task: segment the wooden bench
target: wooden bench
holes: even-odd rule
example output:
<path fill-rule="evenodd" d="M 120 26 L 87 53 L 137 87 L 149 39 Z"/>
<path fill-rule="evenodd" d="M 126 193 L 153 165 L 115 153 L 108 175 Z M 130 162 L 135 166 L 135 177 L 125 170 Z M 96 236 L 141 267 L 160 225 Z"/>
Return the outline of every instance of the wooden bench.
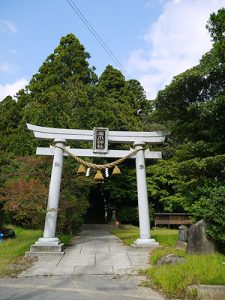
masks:
<path fill-rule="evenodd" d="M 155 213 L 155 226 L 160 225 L 168 225 L 166 226 L 170 227 L 170 225 L 188 225 L 192 224 L 191 216 L 190 214 L 182 213 Z"/>

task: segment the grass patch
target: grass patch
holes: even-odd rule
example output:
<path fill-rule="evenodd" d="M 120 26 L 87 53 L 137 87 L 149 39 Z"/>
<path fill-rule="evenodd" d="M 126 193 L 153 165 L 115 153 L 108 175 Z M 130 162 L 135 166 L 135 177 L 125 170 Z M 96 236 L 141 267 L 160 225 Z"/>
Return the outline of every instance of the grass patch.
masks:
<path fill-rule="evenodd" d="M 185 296 L 186 290 L 189 285 L 196 284 L 225 285 L 225 266 L 222 264 L 225 260 L 225 256 L 220 254 L 210 255 L 186 255 L 183 251 L 183 255 L 186 261 L 184 263 L 175 265 L 154 266 L 148 269 L 145 273 L 148 277 L 148 279 L 145 283 L 145 287 L 148 283 L 152 287 L 157 287 L 165 293 L 169 297 L 175 297 L 182 298 Z M 164 250 L 170 253 L 173 251 Z M 156 250 L 154 252 L 156 253 L 160 250 Z"/>
<path fill-rule="evenodd" d="M 15 232 L 17 238 L 5 240 L 0 243 L 0 277 L 11 276 L 15 275 L 15 270 L 11 269 L 13 265 L 18 265 L 23 255 L 24 257 L 25 252 L 29 250 L 30 245 L 34 243 L 38 238 L 42 236 L 42 230 L 30 230 L 17 227 L 10 225 L 9 228 L 12 228 Z M 61 241 L 68 245 L 71 239 L 71 235 L 58 235 Z M 32 259 L 27 258 L 27 260 L 23 258 L 23 263 L 25 267 L 26 263 L 32 263 Z"/>
<path fill-rule="evenodd" d="M 16 237 L 17 238 L 11 239 L 7 239 L 0 243 L 0 257 L 13 256 L 19 256 L 24 255 L 24 253 L 28 250 L 30 245 L 35 242 L 38 238 L 42 236 L 42 231 L 40 230 L 32 230 L 24 229 L 10 225 L 9 228 L 11 228 L 15 231 Z"/>
<path fill-rule="evenodd" d="M 142 285 L 158 289 L 162 292 L 169 298 L 184 298 L 186 292 L 187 286 L 195 284 L 225 285 L 225 255 L 220 254 L 210 255 L 187 255 L 185 251 L 175 247 L 178 236 L 178 230 L 162 229 L 153 229 L 151 232 L 151 237 L 156 239 L 163 247 L 156 249 L 151 252 L 151 263 L 153 266 L 144 272 L 147 276 L 147 280 Z M 132 226 L 132 228 L 113 230 L 113 234 L 120 238 L 126 245 L 132 244 L 139 236 L 139 228 Z M 168 254 L 176 254 L 185 258 L 185 262 L 177 265 L 170 265 L 156 266 L 158 259 Z"/>
<path fill-rule="evenodd" d="M 57 235 L 57 236 L 62 243 L 64 243 L 64 246 L 70 246 L 71 244 L 71 240 L 73 236 L 74 235 L 66 234 L 61 234 Z"/>
<path fill-rule="evenodd" d="M 125 245 L 131 245 L 139 236 L 139 228 L 134 226 L 129 226 L 129 228 L 127 229 L 120 229 L 112 230 L 112 233 L 122 240 Z"/>
<path fill-rule="evenodd" d="M 11 265 L 15 264 L 17 263 L 19 258 L 24 255 L 24 253 L 28 250 L 30 245 L 36 241 L 42 234 L 42 230 L 27 230 L 13 226 L 8 226 L 14 230 L 16 234 L 16 238 L 15 239 L 11 239 L 5 240 L 4 241 L 0 243 L 0 277 L 9 276 L 10 276 L 14 273 L 11 267 Z"/>
<path fill-rule="evenodd" d="M 158 228 L 156 229 L 152 229 L 151 232 L 151 237 L 155 239 L 161 246 L 174 246 L 176 243 L 178 239 L 178 230 L 176 229 L 162 229 Z"/>
<path fill-rule="evenodd" d="M 151 237 L 153 238 L 163 246 L 171 246 L 175 245 L 176 242 L 178 237 L 178 230 L 171 229 L 152 229 L 151 232 Z M 130 226 L 130 228 L 113 230 L 112 233 L 122 240 L 125 245 L 130 245 L 139 237 L 140 231 L 139 233 L 139 228 L 135 226 Z"/>

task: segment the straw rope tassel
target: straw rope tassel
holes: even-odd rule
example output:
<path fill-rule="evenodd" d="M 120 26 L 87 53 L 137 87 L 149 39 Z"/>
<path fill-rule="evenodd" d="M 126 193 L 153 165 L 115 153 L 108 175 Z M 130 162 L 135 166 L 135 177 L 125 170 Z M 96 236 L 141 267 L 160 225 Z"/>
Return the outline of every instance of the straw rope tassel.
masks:
<path fill-rule="evenodd" d="M 100 170 L 97 170 L 96 174 L 94 178 L 95 181 L 104 181 L 104 178 Z"/>
<path fill-rule="evenodd" d="M 84 165 L 80 165 L 78 169 L 77 174 L 81 175 L 79 174 L 85 174 L 86 172 L 86 167 Z"/>
<path fill-rule="evenodd" d="M 113 170 L 112 175 L 116 175 L 121 174 L 121 172 L 118 166 L 115 166 Z"/>

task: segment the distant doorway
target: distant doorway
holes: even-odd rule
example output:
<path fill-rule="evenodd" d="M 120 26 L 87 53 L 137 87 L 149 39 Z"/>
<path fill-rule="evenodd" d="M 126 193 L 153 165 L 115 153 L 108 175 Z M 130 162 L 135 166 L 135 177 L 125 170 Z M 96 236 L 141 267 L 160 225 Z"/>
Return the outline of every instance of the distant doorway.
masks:
<path fill-rule="evenodd" d="M 89 199 L 89 205 L 90 205 L 85 216 L 84 217 L 84 223 L 87 224 L 104 224 L 106 223 L 105 216 L 105 204 L 103 195 L 102 190 L 101 184 L 96 184 L 98 185 L 90 190 Z"/>

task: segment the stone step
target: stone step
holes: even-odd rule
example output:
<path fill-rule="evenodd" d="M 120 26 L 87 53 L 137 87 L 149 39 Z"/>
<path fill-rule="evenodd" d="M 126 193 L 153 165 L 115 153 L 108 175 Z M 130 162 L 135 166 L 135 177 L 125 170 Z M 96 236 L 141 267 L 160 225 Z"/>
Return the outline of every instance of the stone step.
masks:
<path fill-rule="evenodd" d="M 36 251 L 38 252 L 33 251 L 31 252 L 32 251 L 27 251 L 25 254 L 25 256 L 62 256 L 66 253 L 64 252 L 43 252 L 45 251 L 40 252 Z"/>
<path fill-rule="evenodd" d="M 58 245 L 39 245 L 35 244 L 30 246 L 30 252 L 62 252 L 64 244 L 62 243 Z"/>
<path fill-rule="evenodd" d="M 219 300 L 225 299 L 225 286 L 213 285 L 191 285 L 193 286 L 189 286 L 187 290 L 186 299 L 190 299 L 209 300 Z M 192 297 L 194 296 L 195 298 Z"/>
<path fill-rule="evenodd" d="M 57 245 L 46 245 L 34 244 L 30 246 L 30 251 L 26 252 L 26 256 L 33 256 L 48 255 L 55 255 L 60 254 L 58 255 L 62 255 L 66 252 L 63 251 L 64 245 L 62 242 L 61 244 Z"/>

